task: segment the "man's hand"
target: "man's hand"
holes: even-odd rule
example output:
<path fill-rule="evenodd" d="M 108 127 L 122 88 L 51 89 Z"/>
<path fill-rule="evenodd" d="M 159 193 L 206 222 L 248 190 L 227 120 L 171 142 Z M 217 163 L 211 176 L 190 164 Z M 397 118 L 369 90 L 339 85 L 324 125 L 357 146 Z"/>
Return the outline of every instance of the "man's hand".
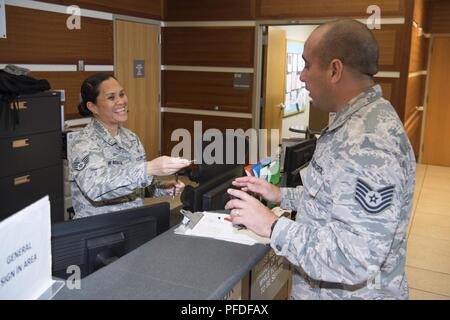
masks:
<path fill-rule="evenodd" d="M 224 209 L 232 209 L 231 211 L 230 218 L 235 225 L 242 224 L 248 229 L 254 231 L 255 233 L 264 237 L 270 237 L 271 233 L 271 227 L 274 221 L 279 218 L 274 214 L 258 200 L 241 190 L 229 189 L 228 193 L 235 198 L 227 202 Z"/>
<path fill-rule="evenodd" d="M 265 180 L 254 177 L 246 176 L 248 177 L 241 177 L 234 180 L 232 184 L 237 187 L 241 188 L 244 192 L 252 192 L 259 195 L 264 199 L 272 203 L 280 204 L 281 200 L 281 193 L 280 188 L 271 184 Z"/>
<path fill-rule="evenodd" d="M 165 156 L 161 156 L 151 161 L 147 162 L 147 175 L 161 176 L 165 176 L 173 174 L 185 167 L 189 166 L 192 162 L 186 159 Z"/>

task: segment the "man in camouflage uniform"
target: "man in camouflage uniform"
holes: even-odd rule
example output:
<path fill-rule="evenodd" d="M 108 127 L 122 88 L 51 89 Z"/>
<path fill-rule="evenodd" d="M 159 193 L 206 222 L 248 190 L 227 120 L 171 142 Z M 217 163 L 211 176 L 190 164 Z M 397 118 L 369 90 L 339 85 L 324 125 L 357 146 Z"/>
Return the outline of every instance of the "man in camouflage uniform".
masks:
<path fill-rule="evenodd" d="M 312 161 L 305 171 L 301 173 L 303 185 L 296 188 L 278 188 L 253 177 L 238 178 L 234 184 L 245 191 L 229 190 L 230 194 L 238 198 L 230 201 L 225 208 L 232 209 L 232 223 L 245 225 L 259 234 L 271 237 L 271 246 L 276 254 L 286 257 L 295 267 L 291 299 L 408 299 L 408 286 L 405 274 L 406 234 L 411 212 L 415 182 L 415 158 L 401 122 L 391 104 L 383 98 L 381 88 L 373 83 L 372 76 L 377 72 L 378 48 L 374 39 L 365 26 L 355 21 L 338 21 L 321 26 L 313 32 L 305 45 L 304 56 L 306 65 L 301 77 L 310 92 L 314 107 L 337 114 L 334 120 L 321 132 Z M 296 222 L 283 217 L 278 219 L 268 209 L 244 191 L 256 192 L 269 201 L 281 203 L 280 207 L 297 211 Z"/>
<path fill-rule="evenodd" d="M 156 197 L 168 195 L 171 191 L 160 186 L 154 177 L 147 175 L 145 150 L 138 137 L 131 131 L 123 127 L 119 127 L 117 136 L 114 137 L 94 118 L 76 137 L 71 144 L 68 153 L 73 207 L 76 213 L 75 218 L 79 218 L 109 212 L 118 211 L 143 205 L 145 187 L 149 186 L 149 190 L 152 196 Z"/>

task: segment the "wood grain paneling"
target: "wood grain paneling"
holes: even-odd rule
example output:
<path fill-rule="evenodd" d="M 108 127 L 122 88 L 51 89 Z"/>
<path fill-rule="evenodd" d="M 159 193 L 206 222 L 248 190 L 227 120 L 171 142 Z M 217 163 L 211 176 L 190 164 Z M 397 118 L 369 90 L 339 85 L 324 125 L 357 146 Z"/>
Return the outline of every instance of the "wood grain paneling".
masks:
<path fill-rule="evenodd" d="M 48 80 L 51 86 L 51 89 L 56 90 L 61 89 L 65 90 L 65 96 L 64 111 L 66 120 L 81 118 L 78 112 L 78 105 L 80 101 L 80 89 L 83 81 L 87 78 L 99 72 L 32 72 L 30 75 L 38 79 L 44 79 Z M 114 74 L 111 72 L 103 72 L 112 75 Z"/>
<path fill-rule="evenodd" d="M 128 119 L 124 125 L 139 137 L 145 149 L 148 160 L 155 158 L 159 155 L 160 129 L 160 108 L 159 104 L 160 84 L 160 76 L 161 72 L 160 63 L 160 49 L 159 42 L 160 26 L 158 25 L 129 21 L 115 20 L 115 55 L 116 59 L 115 68 L 117 78 L 127 93 L 129 110 L 128 111 Z M 134 60 L 144 60 L 143 77 L 134 77 L 135 70 Z"/>
<path fill-rule="evenodd" d="M 450 1 L 446 0 L 434 0 L 429 2 L 429 12 L 428 19 L 427 23 L 428 27 L 426 31 L 433 34 L 438 33 L 450 33 Z"/>
<path fill-rule="evenodd" d="M 351 1 L 323 0 L 256 0 L 256 19 L 305 18 L 346 17 L 350 16 L 355 17 L 368 17 L 371 15 L 365 12 L 370 5 L 378 5 L 381 9 L 383 17 L 392 16 L 402 16 L 404 11 L 405 4 L 405 0 L 355 0 Z"/>
<path fill-rule="evenodd" d="M 382 28 L 379 30 L 373 30 L 373 33 L 378 43 L 379 47 L 380 54 L 379 59 L 379 71 L 400 71 L 402 63 L 402 54 L 404 47 L 405 42 L 404 35 L 405 29 L 404 25 L 382 25 Z"/>
<path fill-rule="evenodd" d="M 420 142 L 421 130 L 420 130 L 422 122 L 422 116 L 423 116 L 421 112 L 415 111 L 406 122 L 405 125 L 405 130 L 407 134 L 414 151 L 417 160 L 420 152 Z"/>
<path fill-rule="evenodd" d="M 405 108 L 407 87 L 407 83 L 409 75 L 410 54 L 411 50 L 411 37 L 413 25 L 414 1 L 407 1 L 405 5 L 405 23 L 403 26 L 403 30 L 399 32 L 399 43 L 401 39 L 403 41 L 397 46 L 396 50 L 400 57 L 400 78 L 398 84 L 398 104 L 396 105 L 396 109 L 400 118 L 403 123 L 405 123 Z"/>
<path fill-rule="evenodd" d="M 410 55 L 409 72 L 414 72 L 428 69 L 427 68 L 427 60 L 426 60 L 428 49 L 428 45 L 427 47 L 428 42 L 426 38 L 422 36 L 419 36 L 419 29 L 413 26 L 411 36 L 411 48 Z"/>
<path fill-rule="evenodd" d="M 164 65 L 212 66 L 231 67 L 253 67 L 254 51 L 254 27 L 206 27 L 188 28 L 168 27 L 163 29 L 162 60 Z"/>
<path fill-rule="evenodd" d="M 172 21 L 209 21 L 232 20 L 255 20 L 255 0 L 222 0 L 218 1 L 204 0 L 167 0 L 166 5 L 165 20 Z"/>
<path fill-rule="evenodd" d="M 423 106 L 424 104 L 425 87 L 426 77 L 424 74 L 423 76 L 419 76 L 413 77 L 408 78 L 407 89 L 406 99 L 405 106 L 405 119 L 409 119 L 416 111 L 416 106 Z"/>
<path fill-rule="evenodd" d="M 69 15 L 10 6 L 6 6 L 7 26 L 7 39 L 0 39 L 0 62 L 5 63 L 54 64 L 76 64 L 78 60 L 84 60 L 86 64 L 113 64 L 113 29 L 111 21 L 81 17 L 81 30 L 67 30 L 66 21 Z"/>
<path fill-rule="evenodd" d="M 399 109 L 398 105 L 399 101 L 399 93 L 398 91 L 399 79 L 395 78 L 389 78 L 375 77 L 374 79 L 375 83 L 379 84 L 381 86 L 383 93 L 383 97 L 388 100 L 389 100 L 396 110 L 398 114 L 399 113 Z"/>
<path fill-rule="evenodd" d="M 227 129 L 241 129 L 246 130 L 250 128 L 252 124 L 252 119 L 234 118 L 219 116 L 191 115 L 189 114 L 163 113 L 162 116 L 162 155 L 170 155 L 173 147 L 179 143 L 179 141 L 171 141 L 171 135 L 174 130 L 181 128 L 187 129 L 191 134 L 191 138 L 194 139 L 194 121 L 202 121 L 202 133 L 208 129 L 217 129 L 223 132 Z M 191 144 L 193 146 L 192 141 Z"/>
<path fill-rule="evenodd" d="M 427 15 L 429 2 L 428 0 L 415 0 L 414 3 L 414 7 L 413 20 L 417 23 L 419 27 L 425 28 L 426 26 Z"/>
<path fill-rule="evenodd" d="M 77 5 L 81 8 L 83 8 L 125 15 L 155 19 L 162 19 L 163 3 L 164 0 L 129 0 L 125 1 L 121 0 L 43 0 L 46 2 L 70 6 L 71 5 Z"/>
<path fill-rule="evenodd" d="M 250 78 L 250 88 L 235 88 L 233 84 L 234 80 L 234 73 L 202 72 L 168 71 L 162 72 L 163 90 L 163 94 L 162 99 L 164 107 L 212 110 L 223 111 L 251 113 L 252 106 L 253 80 L 253 74 L 249 74 Z"/>
<path fill-rule="evenodd" d="M 437 36 L 433 38 L 433 50 L 431 54 L 428 79 L 427 106 L 424 133 L 423 163 L 438 166 L 450 166 L 450 139 L 447 138 L 450 136 L 450 92 L 449 88 L 450 78 L 450 37 L 444 36 L 439 37 Z"/>

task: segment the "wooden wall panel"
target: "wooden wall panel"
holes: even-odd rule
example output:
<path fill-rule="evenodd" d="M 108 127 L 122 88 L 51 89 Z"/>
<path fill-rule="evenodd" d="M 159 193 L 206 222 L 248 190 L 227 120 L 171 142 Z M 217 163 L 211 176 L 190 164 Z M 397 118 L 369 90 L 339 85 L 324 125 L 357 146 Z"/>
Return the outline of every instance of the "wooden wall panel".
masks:
<path fill-rule="evenodd" d="M 100 72 L 32 72 L 30 75 L 38 79 L 45 79 L 49 81 L 52 90 L 65 89 L 65 104 L 64 111 L 66 120 L 81 118 L 78 112 L 78 106 L 80 99 L 80 89 L 83 81 L 90 76 Z M 112 75 L 112 72 L 104 72 L 107 73 Z"/>
<path fill-rule="evenodd" d="M 170 155 L 172 148 L 180 142 L 175 141 L 171 142 L 171 133 L 176 129 L 181 128 L 187 129 L 191 134 L 191 138 L 194 139 L 194 121 L 202 121 L 202 132 L 214 128 L 221 130 L 223 133 L 227 129 L 243 129 L 244 131 L 252 127 L 252 119 L 234 118 L 220 116 L 220 117 L 213 116 L 167 113 L 162 113 L 162 155 Z M 191 143 L 193 147 L 192 141 Z"/>
<path fill-rule="evenodd" d="M 369 17 L 369 14 L 365 12 L 370 5 L 378 5 L 381 9 L 383 17 L 392 16 L 404 16 L 405 0 L 356 0 L 352 1 L 322 0 L 256 0 L 256 15 L 257 19 L 272 19 L 303 18 L 348 17 Z"/>
<path fill-rule="evenodd" d="M 382 89 L 383 93 L 383 97 L 387 100 L 389 100 L 396 110 L 398 114 L 400 110 L 399 105 L 399 79 L 397 78 L 389 78 L 375 77 L 374 79 L 375 83 L 380 85 Z"/>
<path fill-rule="evenodd" d="M 408 78 L 407 89 L 405 104 L 405 120 L 409 119 L 416 111 L 416 106 L 423 106 L 424 104 L 425 87 L 426 81 L 426 76 L 425 75 L 421 76 L 412 77 Z"/>
<path fill-rule="evenodd" d="M 78 60 L 84 60 L 86 64 L 100 64 L 113 65 L 113 30 L 112 21 L 89 18 L 81 18 L 81 30 L 69 30 L 66 26 L 67 15 L 63 14 L 17 7 L 6 5 L 7 25 L 7 39 L 0 39 L 0 63 L 52 64 L 76 64 Z"/>
<path fill-rule="evenodd" d="M 433 34 L 438 33 L 450 33 L 450 1 L 446 0 L 434 0 L 429 2 L 429 12 L 428 19 L 427 23 L 428 27 L 426 31 Z"/>
<path fill-rule="evenodd" d="M 428 69 L 427 68 L 427 59 L 426 61 L 428 50 L 428 45 L 427 47 L 428 42 L 426 38 L 422 36 L 419 36 L 419 29 L 414 27 L 413 26 L 411 36 L 411 48 L 410 55 L 409 72 L 414 72 Z"/>
<path fill-rule="evenodd" d="M 234 73 L 202 72 L 168 71 L 163 71 L 162 76 L 163 90 L 162 99 L 164 107 L 212 110 L 216 110 L 223 111 L 251 113 L 252 108 L 253 78 L 253 74 L 250 74 L 250 88 L 234 88 L 233 82 L 234 80 Z"/>
<path fill-rule="evenodd" d="M 420 27 L 426 28 L 426 24 L 428 8 L 429 1 L 427 0 L 414 0 L 415 4 L 414 6 L 413 19 L 418 25 Z"/>
<path fill-rule="evenodd" d="M 162 64 L 167 65 L 208 66 L 233 67 L 244 67 L 253 68 L 254 52 L 254 27 L 167 27 L 163 29 L 162 36 L 163 40 L 162 45 Z"/>
<path fill-rule="evenodd" d="M 405 130 L 407 134 L 414 151 L 417 160 L 420 152 L 420 144 L 421 130 L 420 130 L 422 122 L 422 116 L 423 116 L 421 112 L 416 111 L 406 122 L 405 125 Z"/>
<path fill-rule="evenodd" d="M 232 20 L 255 20 L 255 0 L 222 0 L 218 1 L 204 0 L 167 0 L 165 10 L 165 20 L 172 21 L 209 21 Z"/>
<path fill-rule="evenodd" d="M 402 25 L 382 25 L 382 28 L 379 30 L 373 30 L 373 33 L 378 43 L 380 52 L 379 63 L 379 71 L 400 71 L 402 63 L 402 55 L 404 47 L 405 41 L 404 37 L 405 31 L 405 27 Z"/>
<path fill-rule="evenodd" d="M 45 2 L 70 6 L 71 5 L 77 5 L 82 8 L 125 15 L 162 20 L 163 4 L 164 0 L 129 0 L 125 1 L 121 0 L 42 0 Z"/>

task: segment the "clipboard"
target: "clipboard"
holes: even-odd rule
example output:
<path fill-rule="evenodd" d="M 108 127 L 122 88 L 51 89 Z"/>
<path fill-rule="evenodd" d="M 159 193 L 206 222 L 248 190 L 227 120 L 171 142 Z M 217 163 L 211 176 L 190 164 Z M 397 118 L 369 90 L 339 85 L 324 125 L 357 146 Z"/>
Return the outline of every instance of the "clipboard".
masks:
<path fill-rule="evenodd" d="M 238 228 L 225 218 L 229 215 L 229 210 L 208 211 L 200 212 L 191 212 L 183 209 L 179 211 L 185 216 L 183 220 L 178 227 L 174 230 L 175 234 L 208 238 L 225 241 L 238 243 L 247 245 L 262 244 L 269 244 L 271 239 L 262 237 L 247 229 Z"/>

